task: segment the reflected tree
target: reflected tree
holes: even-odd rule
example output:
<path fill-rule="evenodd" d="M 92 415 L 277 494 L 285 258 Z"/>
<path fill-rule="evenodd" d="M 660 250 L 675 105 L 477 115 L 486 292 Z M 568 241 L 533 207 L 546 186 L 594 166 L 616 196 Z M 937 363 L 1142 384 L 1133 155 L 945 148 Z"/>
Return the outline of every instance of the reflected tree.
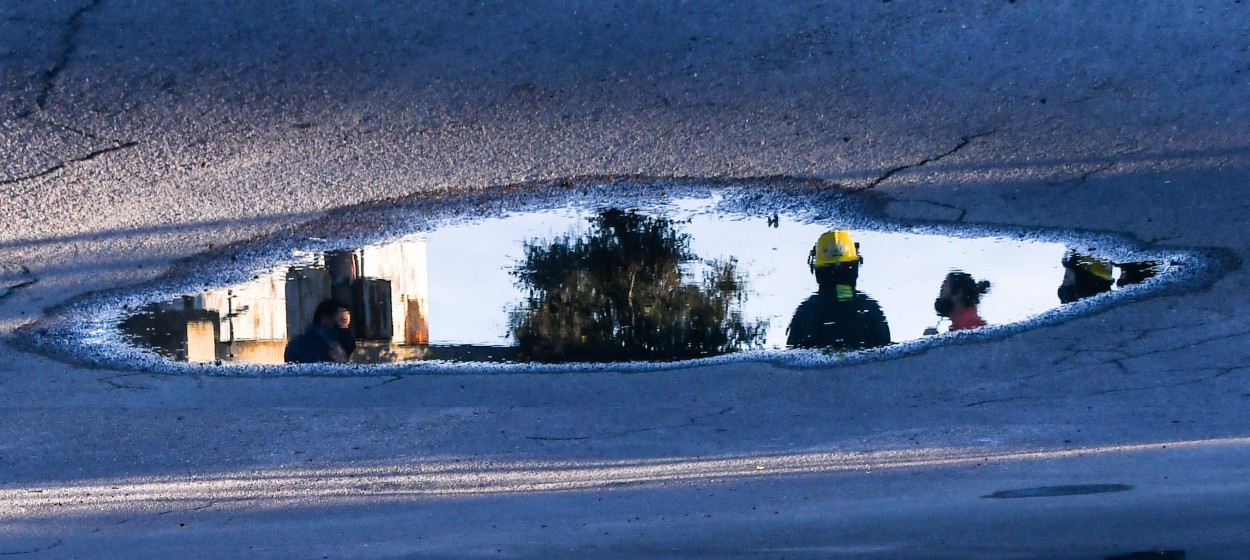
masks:
<path fill-rule="evenodd" d="M 676 360 L 731 352 L 762 340 L 766 323 L 744 321 L 741 312 L 745 283 L 735 259 L 711 261 L 700 279 L 692 282 L 682 270 L 685 265 L 702 261 L 689 250 L 689 235 L 679 232 L 670 220 L 613 208 L 602 210 L 590 219 L 590 231 L 581 236 L 563 236 L 550 241 L 533 240 L 525 245 L 525 259 L 511 272 L 528 296 L 512 314 L 510 324 L 521 360 L 549 362 L 587 361 Z"/>

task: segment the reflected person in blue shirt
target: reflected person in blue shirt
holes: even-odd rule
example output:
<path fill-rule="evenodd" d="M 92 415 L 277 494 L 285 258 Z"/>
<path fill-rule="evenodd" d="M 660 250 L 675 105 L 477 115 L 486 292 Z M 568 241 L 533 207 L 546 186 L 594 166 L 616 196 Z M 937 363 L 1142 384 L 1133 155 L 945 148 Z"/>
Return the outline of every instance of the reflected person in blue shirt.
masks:
<path fill-rule="evenodd" d="M 305 332 L 289 342 L 284 353 L 284 361 L 288 363 L 321 363 L 325 362 L 346 363 L 356 346 L 355 339 L 350 330 L 351 315 L 348 307 L 339 301 L 328 299 L 321 302 L 315 309 L 312 323 Z"/>

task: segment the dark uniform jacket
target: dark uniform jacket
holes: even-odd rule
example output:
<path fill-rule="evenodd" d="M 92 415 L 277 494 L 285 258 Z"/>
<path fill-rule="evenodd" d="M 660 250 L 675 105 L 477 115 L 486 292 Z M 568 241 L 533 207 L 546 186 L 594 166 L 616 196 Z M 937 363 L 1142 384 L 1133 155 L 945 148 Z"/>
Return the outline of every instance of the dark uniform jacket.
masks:
<path fill-rule="evenodd" d="M 891 343 L 889 326 L 879 304 L 868 296 L 847 286 L 838 286 L 832 289 L 823 289 L 810 297 L 797 308 L 788 330 L 787 345 L 791 347 L 810 348 L 828 348 L 840 350 L 856 350 L 884 346 Z"/>
<path fill-rule="evenodd" d="M 351 353 L 356 347 L 354 338 L 348 329 L 342 329 L 332 326 L 315 323 L 304 333 L 289 341 L 284 353 L 284 360 L 288 363 L 316 363 L 325 362 L 346 363 Z"/>

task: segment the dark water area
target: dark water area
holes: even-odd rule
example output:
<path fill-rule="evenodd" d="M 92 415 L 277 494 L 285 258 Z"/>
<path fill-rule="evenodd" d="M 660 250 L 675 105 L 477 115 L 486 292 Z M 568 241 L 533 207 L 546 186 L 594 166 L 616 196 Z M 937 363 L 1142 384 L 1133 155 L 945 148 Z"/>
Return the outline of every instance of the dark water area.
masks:
<path fill-rule="evenodd" d="M 881 347 L 950 331 L 1016 323 L 1057 307 L 1151 279 L 1168 268 L 1157 260 L 1122 262 L 1058 242 L 845 228 L 835 221 L 809 220 L 789 213 L 728 212 L 713 198 L 679 198 L 638 208 L 594 205 L 519 212 L 438 226 L 392 241 L 346 250 L 309 251 L 241 283 L 153 302 L 127 315 L 119 326 L 126 341 L 173 361 L 283 364 L 288 343 L 318 323 L 314 310 L 327 299 L 343 303 L 349 317 L 346 328 L 325 327 L 333 336 L 310 339 L 319 344 L 337 340 L 352 348 L 347 360 L 357 363 L 439 360 L 457 362 L 668 362 L 754 350 L 782 352 L 792 348 L 813 348 L 834 354 Z"/>

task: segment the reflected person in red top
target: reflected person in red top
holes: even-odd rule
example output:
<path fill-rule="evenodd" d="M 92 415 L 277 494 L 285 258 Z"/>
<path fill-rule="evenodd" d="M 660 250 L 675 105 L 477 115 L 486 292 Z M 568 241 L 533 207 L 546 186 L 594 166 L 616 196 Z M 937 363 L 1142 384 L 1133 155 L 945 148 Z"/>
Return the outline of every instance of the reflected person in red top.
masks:
<path fill-rule="evenodd" d="M 951 322 L 950 331 L 954 331 L 985 326 L 986 322 L 978 315 L 977 306 L 980 302 L 981 296 L 989 292 L 990 282 L 982 280 L 978 282 L 970 274 L 956 270 L 947 275 L 941 287 L 939 295 L 934 304 L 935 310 L 940 316 L 950 318 Z"/>

